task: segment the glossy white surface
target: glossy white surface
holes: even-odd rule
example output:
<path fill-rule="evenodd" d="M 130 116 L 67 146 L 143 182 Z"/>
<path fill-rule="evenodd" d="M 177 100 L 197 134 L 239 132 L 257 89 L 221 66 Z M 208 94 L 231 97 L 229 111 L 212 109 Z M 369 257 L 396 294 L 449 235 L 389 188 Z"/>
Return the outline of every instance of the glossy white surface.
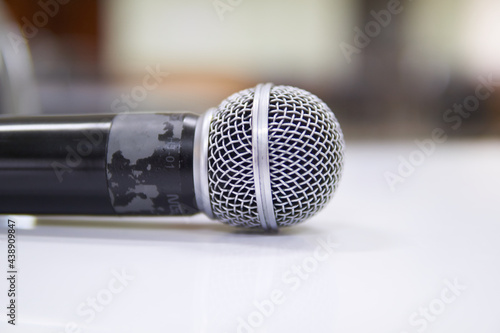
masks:
<path fill-rule="evenodd" d="M 18 326 L 14 327 L 6 323 L 5 309 L 7 284 L 3 277 L 0 281 L 0 332 L 115 332 L 237 332 L 242 320 L 249 324 L 239 332 L 396 332 L 500 332 L 500 141 L 481 141 L 443 144 L 393 193 L 384 179 L 384 172 L 398 169 L 398 155 L 407 156 L 415 149 L 414 143 L 349 143 L 344 177 L 336 197 L 324 211 L 308 222 L 275 235 L 250 234 L 212 222 L 200 216 L 193 219 L 181 219 L 160 226 L 152 219 L 148 228 L 126 227 L 112 228 L 109 223 L 103 227 L 61 226 L 45 222 L 33 230 L 20 230 L 18 234 L 19 260 Z M 6 237 L 3 229 L 0 235 L 0 277 L 6 270 Z M 99 312 L 84 304 L 95 296 L 108 305 L 97 306 Z M 120 283 L 115 277 L 123 270 L 134 279 Z M 418 311 L 431 307 L 427 318 Z M 268 306 L 273 299 L 276 303 L 273 312 Z M 268 305 L 262 311 L 256 303 Z"/>

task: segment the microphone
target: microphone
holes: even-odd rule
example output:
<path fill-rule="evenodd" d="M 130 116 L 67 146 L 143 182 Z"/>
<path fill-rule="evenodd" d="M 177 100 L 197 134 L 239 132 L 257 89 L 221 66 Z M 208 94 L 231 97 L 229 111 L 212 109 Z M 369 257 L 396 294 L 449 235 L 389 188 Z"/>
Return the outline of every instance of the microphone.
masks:
<path fill-rule="evenodd" d="M 209 217 L 234 226 L 275 230 L 302 222 L 315 214 L 327 204 L 337 188 L 343 168 L 344 140 L 340 125 L 329 107 L 315 95 L 298 88 L 267 83 L 233 94 L 215 108 L 210 109 L 201 116 L 189 113 L 123 113 L 114 115 L 44 116 L 17 118 L 0 118 L 0 214 L 99 215 L 193 215 L 203 211 Z"/>

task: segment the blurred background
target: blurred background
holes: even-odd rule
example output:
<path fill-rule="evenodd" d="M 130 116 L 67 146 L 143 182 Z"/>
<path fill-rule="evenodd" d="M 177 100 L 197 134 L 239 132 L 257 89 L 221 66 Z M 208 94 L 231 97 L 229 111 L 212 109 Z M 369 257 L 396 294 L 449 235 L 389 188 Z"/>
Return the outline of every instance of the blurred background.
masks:
<path fill-rule="evenodd" d="M 480 82 L 500 81 L 500 3 L 496 0 L 420 0 L 416 1 L 358 0 L 196 0 L 184 1 L 162 0 L 40 0 L 0 0 L 0 21 L 2 58 L 0 62 L 2 113 L 32 114 L 97 113 L 150 110 L 203 112 L 237 91 L 266 81 L 297 86 L 315 93 L 333 109 L 342 125 L 347 138 L 391 138 L 429 136 L 433 128 L 441 127 L 454 136 L 481 137 L 498 136 L 500 128 L 500 89 L 483 86 L 481 93 L 489 95 L 464 120 L 455 130 L 450 109 L 475 94 Z M 151 72 L 160 73 L 144 89 Z"/>
<path fill-rule="evenodd" d="M 276 290 L 283 290 L 286 300 L 255 332 L 422 332 L 426 332 L 500 333 L 500 265 L 500 206 L 498 202 L 500 155 L 500 0 L 113 0 L 0 0 L 0 115 L 108 113 L 130 111 L 180 111 L 205 112 L 235 92 L 267 81 L 301 87 L 319 96 L 334 110 L 347 140 L 345 172 L 336 198 L 309 223 L 281 231 L 276 237 L 247 233 L 212 222 L 202 215 L 192 218 L 159 218 L 45 217 L 15 217 L 16 227 L 33 230 L 20 230 L 19 327 L 12 327 L 0 316 L 0 332 L 76 332 L 80 326 L 85 332 L 237 332 L 240 318 L 248 319 Z M 116 271 L 127 271 L 136 278 L 112 303 L 89 320 L 80 309 L 84 301 L 105 293 Z M 452 304 L 443 298 L 448 282 L 457 280 L 468 289 Z M 283 277 L 298 266 L 309 272 L 306 279 L 293 277 L 304 285 L 294 292 Z M 332 240 L 337 244 L 326 262 L 314 259 L 318 244 Z M 429 151 L 429 139 L 438 127 L 454 139 Z M 427 321 L 415 316 L 424 307 L 436 315 Z M 0 252 L 7 250 L 6 232 L 0 224 Z M 0 279 L 0 299 L 7 296 L 7 278 Z M 313 260 L 317 265 L 312 271 L 304 267 Z M 425 137 L 425 147 L 413 141 Z"/>

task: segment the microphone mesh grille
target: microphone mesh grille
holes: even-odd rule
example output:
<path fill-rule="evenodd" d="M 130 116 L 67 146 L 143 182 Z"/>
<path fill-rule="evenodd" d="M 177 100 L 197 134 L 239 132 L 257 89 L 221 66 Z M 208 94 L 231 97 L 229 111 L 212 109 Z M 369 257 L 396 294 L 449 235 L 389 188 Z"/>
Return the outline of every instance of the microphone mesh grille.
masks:
<path fill-rule="evenodd" d="M 343 163 L 344 140 L 340 127 L 332 111 L 317 97 L 304 90 L 287 86 L 274 86 L 271 91 L 269 110 L 268 128 L 271 187 L 276 220 L 279 227 L 293 225 L 305 220 L 321 210 L 333 195 L 340 179 Z M 208 155 L 208 174 L 212 208 L 214 216 L 224 222 L 234 225 L 249 227 L 260 227 L 255 194 L 252 153 L 252 110 L 255 88 L 236 93 L 225 100 L 217 109 L 210 125 Z"/>

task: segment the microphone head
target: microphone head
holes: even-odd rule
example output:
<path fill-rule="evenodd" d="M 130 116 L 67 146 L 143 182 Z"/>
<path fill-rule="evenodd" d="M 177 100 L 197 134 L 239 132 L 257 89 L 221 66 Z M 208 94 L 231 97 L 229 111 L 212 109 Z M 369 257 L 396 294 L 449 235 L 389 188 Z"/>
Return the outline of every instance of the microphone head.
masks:
<path fill-rule="evenodd" d="M 312 216 L 325 206 L 334 194 L 342 174 L 344 143 L 342 131 L 333 113 L 326 104 L 316 96 L 304 90 L 289 86 L 273 86 L 269 84 L 259 86 L 236 93 L 223 101 L 213 113 L 208 129 L 207 168 L 209 198 L 212 216 L 231 225 L 247 227 L 262 227 L 266 229 L 275 229 L 300 223 Z"/>

